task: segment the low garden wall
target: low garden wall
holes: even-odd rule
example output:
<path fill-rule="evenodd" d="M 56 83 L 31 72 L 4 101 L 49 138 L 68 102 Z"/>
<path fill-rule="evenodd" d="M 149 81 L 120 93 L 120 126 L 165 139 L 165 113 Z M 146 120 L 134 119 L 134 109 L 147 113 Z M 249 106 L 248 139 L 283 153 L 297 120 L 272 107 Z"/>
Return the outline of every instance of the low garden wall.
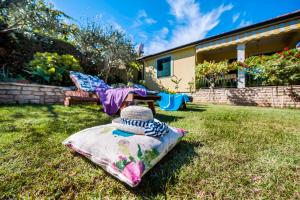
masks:
<path fill-rule="evenodd" d="M 283 86 L 277 86 L 279 87 L 273 86 L 258 87 L 238 88 L 231 88 L 209 89 L 200 89 L 193 93 L 193 102 L 198 103 L 209 103 L 224 104 L 245 105 L 249 105 L 271 107 L 289 107 L 300 108 L 300 85 L 295 85 L 291 91 L 291 87 Z"/>
<path fill-rule="evenodd" d="M 10 83 L 4 82 L 0 82 L 0 103 L 9 104 L 22 104 L 26 103 L 41 104 L 46 104 L 63 103 L 64 101 L 65 95 L 65 91 L 69 90 L 69 88 L 63 87 L 43 85 L 33 84 Z"/>

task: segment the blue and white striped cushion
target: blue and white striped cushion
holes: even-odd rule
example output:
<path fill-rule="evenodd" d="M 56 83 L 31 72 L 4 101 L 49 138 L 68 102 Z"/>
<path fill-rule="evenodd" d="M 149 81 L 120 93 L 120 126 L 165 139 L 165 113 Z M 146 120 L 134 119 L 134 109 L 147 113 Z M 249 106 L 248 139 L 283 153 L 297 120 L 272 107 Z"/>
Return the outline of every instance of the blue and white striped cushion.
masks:
<path fill-rule="evenodd" d="M 110 87 L 104 81 L 100 79 L 96 76 L 89 75 L 78 72 L 70 71 L 70 76 L 75 83 L 76 86 L 79 87 L 78 89 L 88 92 L 95 92 L 97 87 L 98 88 L 109 89 Z"/>

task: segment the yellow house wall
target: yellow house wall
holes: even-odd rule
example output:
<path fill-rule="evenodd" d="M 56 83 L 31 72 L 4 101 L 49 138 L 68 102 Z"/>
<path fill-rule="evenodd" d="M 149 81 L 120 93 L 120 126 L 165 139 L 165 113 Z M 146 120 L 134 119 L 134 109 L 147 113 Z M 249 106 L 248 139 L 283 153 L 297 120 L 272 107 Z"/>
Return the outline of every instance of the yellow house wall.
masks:
<path fill-rule="evenodd" d="M 144 61 L 145 69 L 144 73 L 144 77 L 146 82 L 146 86 L 150 89 L 155 90 L 169 89 L 175 91 L 175 84 L 171 80 L 172 76 L 174 75 L 183 80 L 179 83 L 179 87 L 178 92 L 189 92 L 188 86 L 188 82 L 192 81 L 195 76 L 195 47 L 190 47 L 192 48 L 185 49 L 168 54 L 161 56 L 148 59 Z M 171 76 L 167 77 L 157 78 L 156 67 L 156 63 L 158 59 L 162 58 L 171 56 Z"/>

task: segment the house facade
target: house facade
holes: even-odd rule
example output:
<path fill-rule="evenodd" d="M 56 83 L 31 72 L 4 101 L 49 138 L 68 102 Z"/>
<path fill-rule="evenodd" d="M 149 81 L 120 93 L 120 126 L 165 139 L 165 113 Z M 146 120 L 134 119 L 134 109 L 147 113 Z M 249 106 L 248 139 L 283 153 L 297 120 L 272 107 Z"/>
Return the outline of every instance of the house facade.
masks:
<path fill-rule="evenodd" d="M 159 90 L 168 89 L 175 90 L 175 84 L 172 79 L 176 78 L 181 80 L 178 85 L 178 92 L 189 92 L 189 84 L 193 84 L 196 89 L 195 68 L 197 64 L 201 63 L 205 60 L 210 61 L 234 60 L 243 61 L 250 56 L 265 54 L 269 54 L 281 51 L 286 47 L 291 48 L 295 48 L 300 39 L 300 11 L 296 11 L 285 15 L 262 22 L 228 32 L 184 45 L 140 58 L 143 63 L 143 77 L 148 88 L 154 90 Z M 245 72 L 241 70 L 236 73 L 237 84 L 236 88 L 242 88 L 246 87 Z"/>

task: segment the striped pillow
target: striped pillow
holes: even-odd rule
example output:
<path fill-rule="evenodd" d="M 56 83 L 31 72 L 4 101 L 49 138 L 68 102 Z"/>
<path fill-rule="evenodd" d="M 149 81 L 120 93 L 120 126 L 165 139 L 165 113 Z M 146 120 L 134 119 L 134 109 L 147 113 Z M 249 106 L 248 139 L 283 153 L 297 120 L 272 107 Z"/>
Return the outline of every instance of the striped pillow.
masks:
<path fill-rule="evenodd" d="M 97 87 L 98 88 L 108 89 L 110 88 L 104 81 L 100 79 L 96 76 L 93 76 L 85 74 L 78 72 L 70 71 L 70 77 L 78 89 L 88 92 L 95 92 Z"/>

